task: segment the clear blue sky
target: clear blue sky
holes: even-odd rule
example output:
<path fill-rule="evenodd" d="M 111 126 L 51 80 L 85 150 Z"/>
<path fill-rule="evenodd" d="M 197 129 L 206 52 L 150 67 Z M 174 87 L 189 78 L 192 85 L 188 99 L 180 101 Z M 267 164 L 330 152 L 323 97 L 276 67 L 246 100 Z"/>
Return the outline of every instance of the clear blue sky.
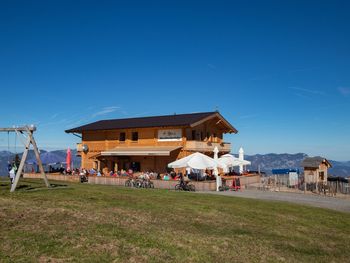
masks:
<path fill-rule="evenodd" d="M 237 153 L 241 144 L 247 153 L 291 153 L 304 152 L 311 155 L 320 155 L 337 160 L 350 160 L 350 1 L 163 1 L 157 2 L 107 1 L 16 1 L 0 1 L 0 64 L 1 110 L 0 127 L 32 123 L 38 126 L 37 139 L 41 148 L 51 149 L 73 147 L 79 139 L 64 133 L 65 129 L 102 119 L 208 111 L 218 109 L 240 132 L 236 135 L 227 135 L 226 140 L 233 143 L 233 152 Z M 0 145 L 7 147 L 7 134 L 0 134 Z"/>

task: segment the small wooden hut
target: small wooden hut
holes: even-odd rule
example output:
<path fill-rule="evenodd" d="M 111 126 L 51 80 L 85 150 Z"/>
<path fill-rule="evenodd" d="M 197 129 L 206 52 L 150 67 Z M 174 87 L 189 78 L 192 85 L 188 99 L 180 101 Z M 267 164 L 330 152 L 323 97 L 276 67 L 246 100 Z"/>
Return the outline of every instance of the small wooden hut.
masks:
<path fill-rule="evenodd" d="M 326 159 L 322 157 L 318 156 L 316 157 L 307 157 L 302 161 L 301 165 L 304 169 L 304 175 L 306 184 L 307 183 L 319 183 L 323 182 L 325 184 L 327 183 L 328 173 L 328 168 L 332 167 L 331 163 Z"/>

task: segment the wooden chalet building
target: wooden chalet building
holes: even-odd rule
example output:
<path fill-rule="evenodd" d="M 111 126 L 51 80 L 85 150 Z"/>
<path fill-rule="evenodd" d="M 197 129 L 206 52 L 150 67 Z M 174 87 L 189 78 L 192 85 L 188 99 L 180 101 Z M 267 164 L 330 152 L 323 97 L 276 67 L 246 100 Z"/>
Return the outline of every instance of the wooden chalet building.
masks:
<path fill-rule="evenodd" d="M 302 161 L 301 165 L 304 169 L 305 182 L 308 183 L 321 183 L 327 184 L 328 172 L 328 168 L 332 167 L 331 163 L 326 159 L 322 157 L 318 156 L 314 157 L 307 157 Z"/>
<path fill-rule="evenodd" d="M 94 168 L 100 170 L 108 168 L 108 170 L 132 169 L 134 171 L 154 171 L 160 173 L 164 173 L 167 168 L 167 164 L 175 160 L 186 156 L 194 152 L 202 152 L 212 157 L 214 147 L 217 146 L 219 150 L 219 155 L 231 152 L 231 144 L 223 141 L 223 134 L 228 133 L 237 133 L 237 130 L 218 112 L 205 112 L 203 113 L 179 114 L 160 116 L 107 120 L 103 120 L 67 130 L 66 133 L 72 133 L 81 137 L 82 141 L 77 146 L 78 153 L 82 158 L 82 167 L 88 169 Z"/>

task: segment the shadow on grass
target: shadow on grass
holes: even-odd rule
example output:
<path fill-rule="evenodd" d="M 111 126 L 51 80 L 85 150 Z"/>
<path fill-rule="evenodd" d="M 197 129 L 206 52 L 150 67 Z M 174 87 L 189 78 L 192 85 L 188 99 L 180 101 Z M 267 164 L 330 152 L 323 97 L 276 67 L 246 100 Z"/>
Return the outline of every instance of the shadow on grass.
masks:
<path fill-rule="evenodd" d="M 69 185 L 63 182 L 58 182 L 52 183 L 51 181 L 49 189 L 42 181 L 27 179 L 21 179 L 16 189 L 16 191 L 25 192 L 29 191 L 46 190 L 63 189 L 67 189 L 71 188 Z M 10 190 L 11 186 L 10 180 L 4 180 L 0 177 L 0 190 Z"/>
<path fill-rule="evenodd" d="M 49 188 L 44 185 L 34 185 L 22 184 L 16 188 L 18 189 L 16 190 L 27 191 L 44 190 L 60 189 L 65 188 L 69 188 L 68 185 L 64 184 L 53 184 L 51 183 Z"/>

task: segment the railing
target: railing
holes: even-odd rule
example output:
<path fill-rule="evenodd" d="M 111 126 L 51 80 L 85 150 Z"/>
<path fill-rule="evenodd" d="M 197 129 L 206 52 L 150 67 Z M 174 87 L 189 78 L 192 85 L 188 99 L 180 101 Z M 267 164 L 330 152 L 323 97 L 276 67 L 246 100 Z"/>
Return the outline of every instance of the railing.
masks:
<path fill-rule="evenodd" d="M 230 152 L 231 150 L 231 143 L 225 143 L 227 142 L 219 143 L 210 142 L 194 141 L 187 141 L 184 149 L 190 151 L 213 151 L 215 147 L 216 146 L 220 152 Z"/>
<path fill-rule="evenodd" d="M 212 152 L 216 146 L 220 152 L 230 152 L 231 150 L 231 143 L 225 143 L 227 142 L 219 143 L 214 142 L 192 141 L 187 141 L 184 148 L 185 150 L 192 151 L 206 152 L 210 151 Z M 104 141 L 102 142 L 90 142 L 88 143 L 89 151 L 92 152 L 102 151 L 108 149 L 114 148 L 118 145 L 113 143 L 108 143 L 108 145 L 106 145 Z M 81 143 L 77 143 L 77 151 L 80 155 L 83 151 L 83 144 Z M 158 145 L 154 145 L 152 146 L 156 147 L 163 144 L 159 144 Z M 130 145 L 122 145 L 126 147 Z M 143 145 L 141 146 L 145 146 L 147 145 Z"/>

